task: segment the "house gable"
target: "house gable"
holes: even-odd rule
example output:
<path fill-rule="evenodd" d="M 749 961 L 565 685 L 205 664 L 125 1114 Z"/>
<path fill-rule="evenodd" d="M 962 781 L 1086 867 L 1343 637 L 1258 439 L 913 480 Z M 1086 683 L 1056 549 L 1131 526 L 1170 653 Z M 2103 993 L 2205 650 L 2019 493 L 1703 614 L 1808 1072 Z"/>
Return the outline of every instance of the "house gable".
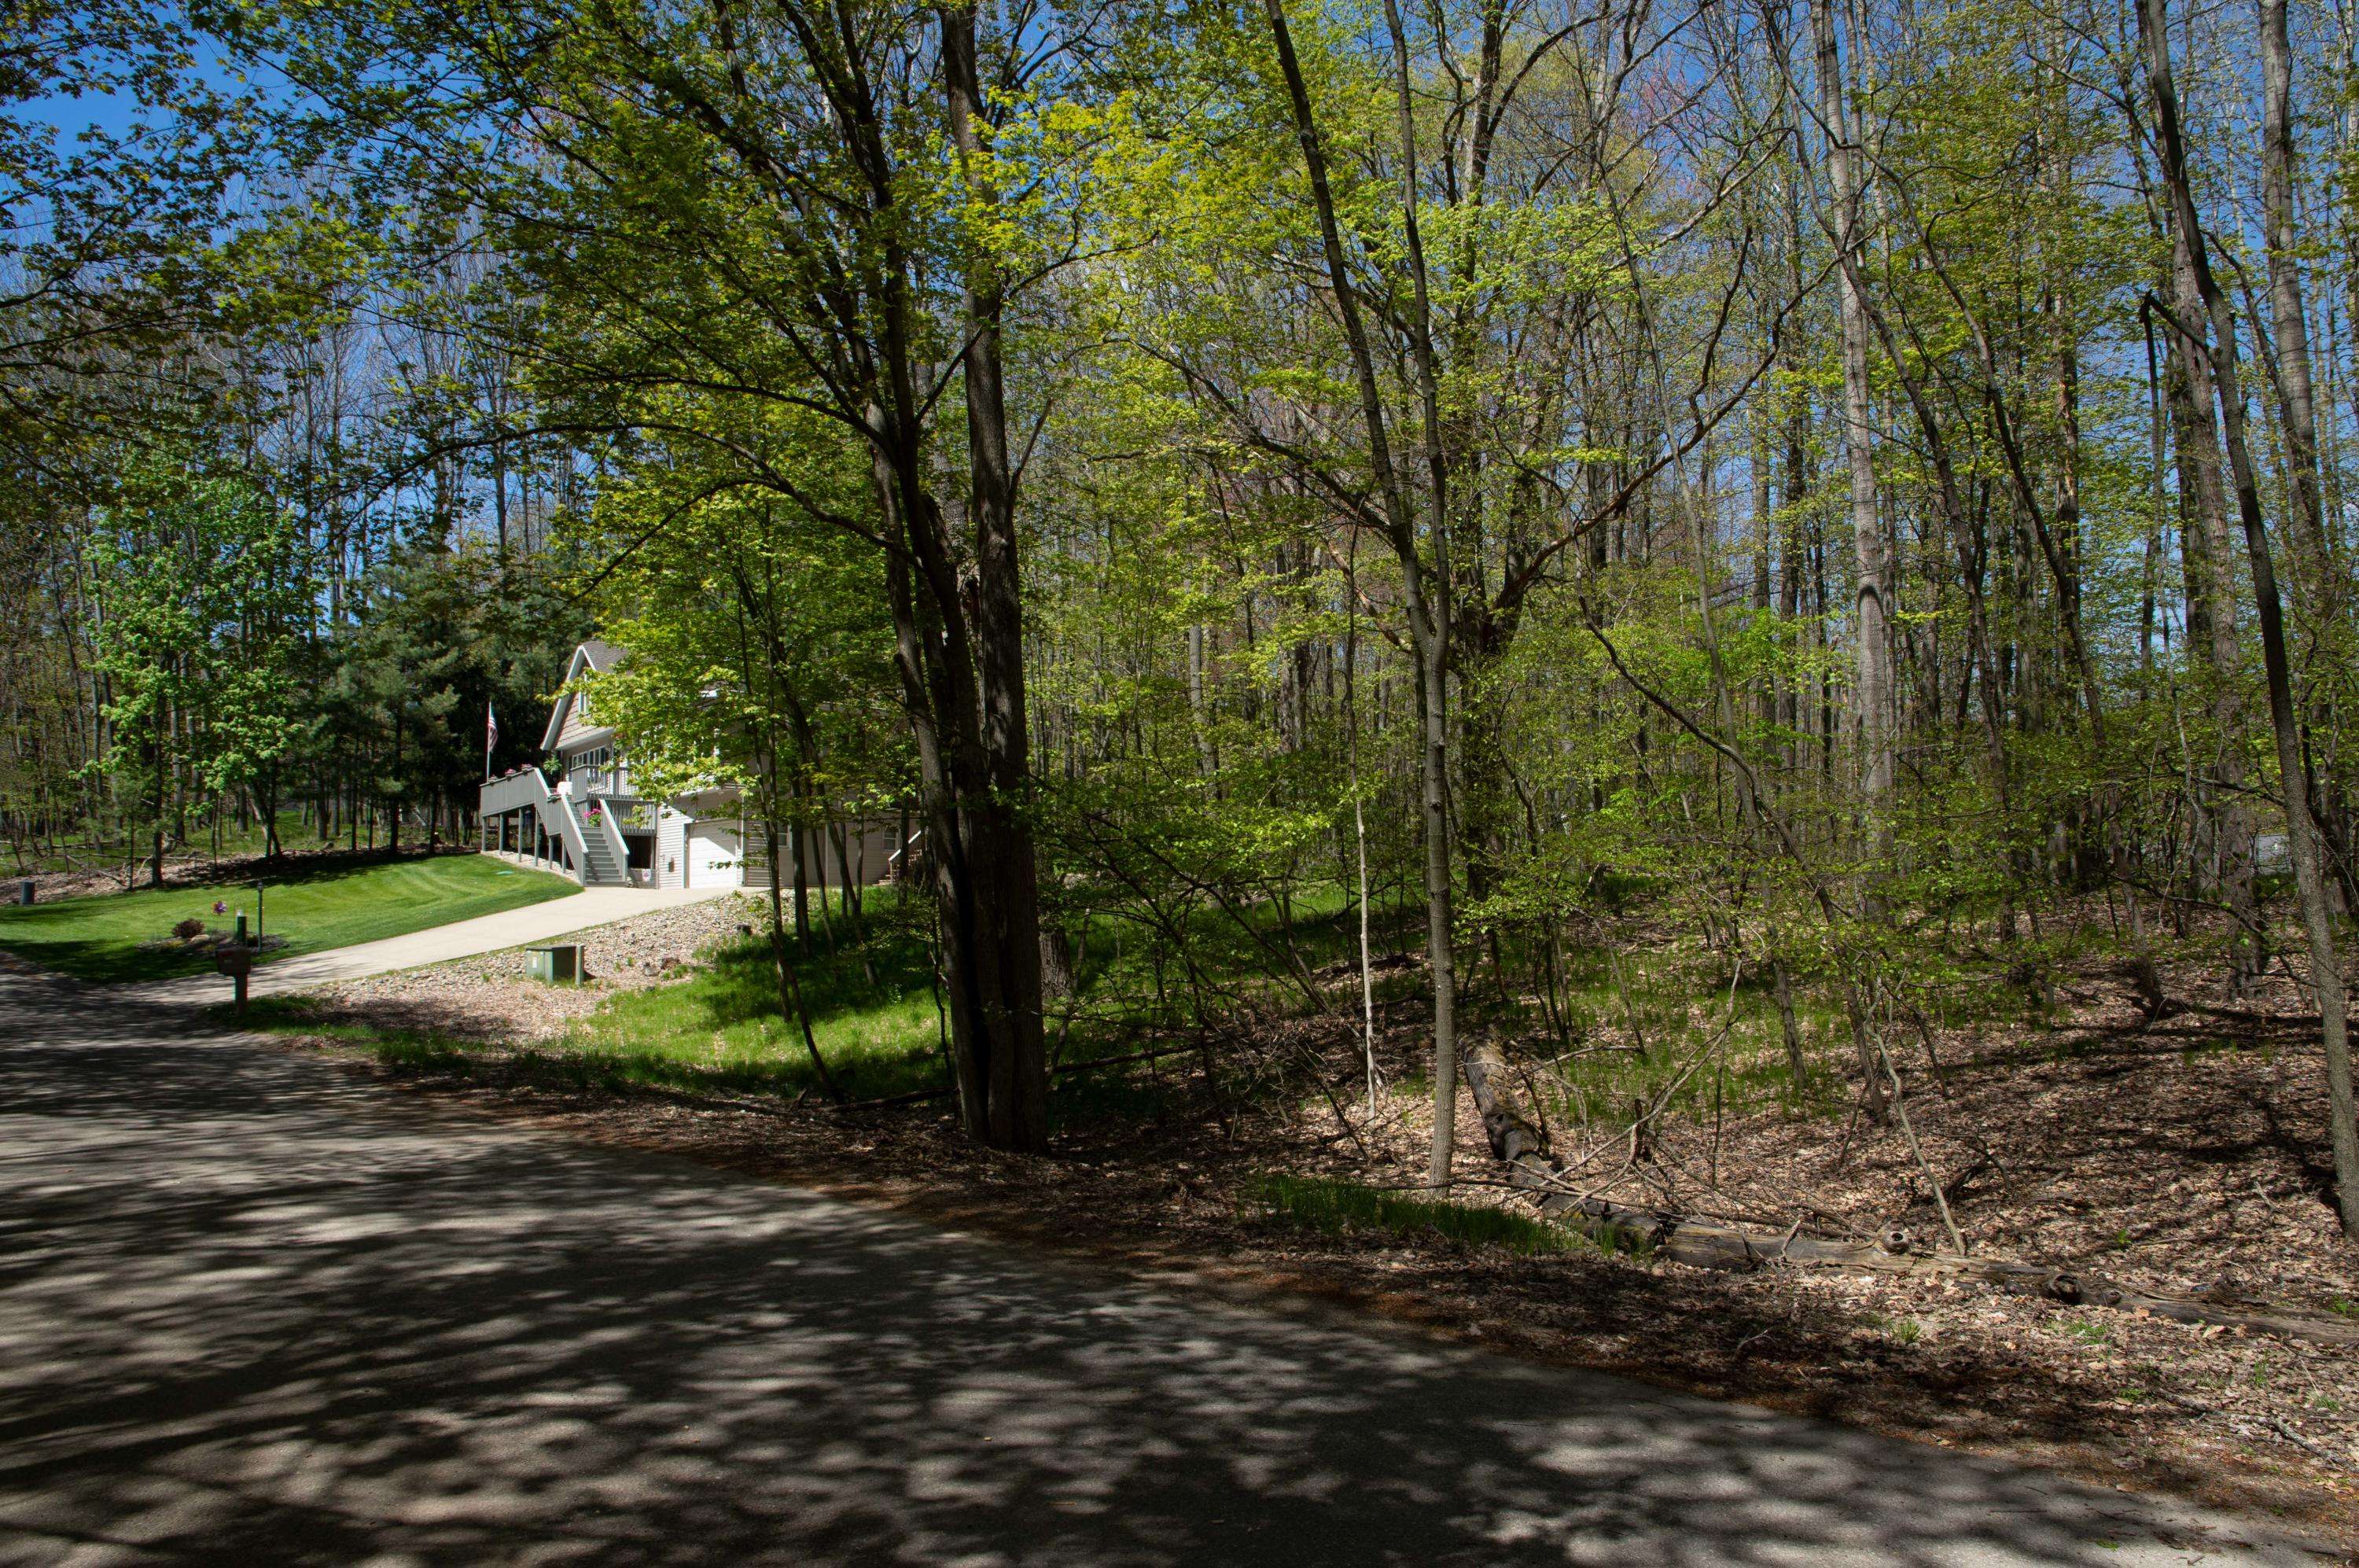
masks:
<path fill-rule="evenodd" d="M 579 685 L 583 676 L 600 674 L 612 668 L 624 656 L 624 650 L 594 637 L 579 645 L 570 660 L 560 691 L 541 744 L 543 752 L 558 752 L 608 735 L 611 728 L 595 724 L 592 705 Z"/>

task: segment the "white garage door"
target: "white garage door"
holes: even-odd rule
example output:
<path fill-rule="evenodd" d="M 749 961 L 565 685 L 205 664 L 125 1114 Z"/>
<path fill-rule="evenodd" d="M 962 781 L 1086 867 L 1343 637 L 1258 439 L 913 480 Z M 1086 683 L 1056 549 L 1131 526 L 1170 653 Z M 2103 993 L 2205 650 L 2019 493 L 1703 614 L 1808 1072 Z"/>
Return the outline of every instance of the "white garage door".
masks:
<path fill-rule="evenodd" d="M 689 824 L 684 840 L 686 885 L 692 887 L 740 885 L 742 878 L 742 841 L 734 822 L 702 822 Z"/>

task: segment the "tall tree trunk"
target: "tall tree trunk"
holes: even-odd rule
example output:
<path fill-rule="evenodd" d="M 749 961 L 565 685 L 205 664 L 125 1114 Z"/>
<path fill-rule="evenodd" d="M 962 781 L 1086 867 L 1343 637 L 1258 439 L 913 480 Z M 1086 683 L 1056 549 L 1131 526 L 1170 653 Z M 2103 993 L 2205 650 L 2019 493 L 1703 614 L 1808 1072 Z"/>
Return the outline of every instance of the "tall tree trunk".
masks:
<path fill-rule="evenodd" d="M 1417 660 L 1429 961 L 1433 988 L 1434 1051 L 1434 1120 L 1428 1181 L 1438 1187 L 1451 1181 L 1458 1075 L 1455 1022 L 1454 904 L 1447 801 L 1449 632 L 1446 533 L 1436 534 L 1437 560 L 1430 572 L 1419 552 L 1408 488 L 1394 462 L 1375 360 L 1343 248 L 1321 140 L 1280 0 L 1264 0 L 1318 217 L 1329 278 L 1355 373 L 1364 428 L 1383 509 L 1383 528 L 1403 570 L 1405 604 Z M 1420 362 L 1420 395 L 1428 405 L 1429 431 L 1436 430 L 1428 317 L 1421 308 L 1411 323 Z M 1415 173 L 1404 169 L 1405 213 L 1415 235 Z M 1420 295 L 1423 288 L 1421 260 L 1415 267 Z"/>
<path fill-rule="evenodd" d="M 764 786 L 763 830 L 770 875 L 767 879 L 771 918 L 768 931 L 781 1015 L 795 1018 L 807 1048 L 807 1053 L 825 1094 L 841 1105 L 846 1097 L 831 1073 L 816 1043 L 815 1033 L 787 942 L 777 867 L 780 849 L 780 825 L 776 796 L 776 774 L 772 770 Z M 775 768 L 776 752 L 774 747 L 769 759 Z"/>
<path fill-rule="evenodd" d="M 811 951 L 808 843 L 800 792 L 797 791 L 797 819 L 787 826 L 788 842 L 793 860 L 794 920 L 799 949 L 807 953 Z"/>
<path fill-rule="evenodd" d="M 875 240 L 837 323 L 861 376 L 862 399 L 845 410 L 867 433 L 874 495 L 885 522 L 886 583 L 897 674 L 919 761 L 925 850 L 940 926 L 940 975 L 963 1129 L 979 1143 L 1013 1150 L 1041 1151 L 1049 1138 L 1035 855 L 1027 816 L 1029 780 L 1021 653 L 1020 598 L 1000 369 L 1000 282 L 986 250 L 970 250 L 963 292 L 967 330 L 961 358 L 969 430 L 971 550 L 962 549 L 928 480 L 934 455 L 919 341 L 925 332 L 897 197 L 903 176 L 886 142 L 865 43 L 845 48 L 806 33 L 805 51 L 839 62 L 821 79 L 845 156 L 860 173 Z M 961 167 L 974 177 L 973 201 L 992 201 L 982 174 L 981 94 L 973 11 L 940 10 L 943 90 Z"/>
<path fill-rule="evenodd" d="M 166 790 L 166 747 L 161 727 L 162 714 L 159 706 L 152 752 L 155 792 L 150 865 L 150 887 L 159 888 L 163 886 L 165 849 Z"/>
<path fill-rule="evenodd" d="M 2348 665 L 2353 647 L 2347 622 L 2347 592 L 2337 548 L 2326 524 L 2328 490 L 2318 434 L 2313 357 L 2303 292 L 2295 204 L 2297 161 L 2292 107 L 2292 67 L 2286 0 L 2260 0 L 2264 95 L 2263 199 L 2275 350 L 2276 384 L 2282 421 L 2288 497 L 2298 561 L 2293 597 L 2299 612 L 2305 605 L 2314 650 L 2304 660 Z M 2313 786 L 2312 811 L 2344 896 L 2346 909 L 2357 909 L 2347 805 L 2351 796 L 2350 764 L 2344 747 L 2331 746 Z M 2332 734 L 2336 727 L 2332 698 L 2314 691 L 2307 729 Z"/>
<path fill-rule="evenodd" d="M 2294 200 L 2296 155 L 2291 106 L 2291 62 L 2286 0 L 2259 0 L 2261 56 L 2264 87 L 2262 185 L 2274 342 L 2293 533 L 2301 561 L 2301 572 L 2327 622 L 2338 593 L 2325 527 L 2310 343 L 2302 292 Z"/>
<path fill-rule="evenodd" d="M 2238 996 L 2246 992 L 2266 965 L 2267 943 L 2255 886 L 2255 816 L 2248 800 L 2241 689 L 2243 648 L 2238 631 L 2236 594 L 2212 361 L 2203 346 L 2183 329 L 2200 326 L 2207 315 L 2197 264 L 2201 239 L 2190 205 L 2183 215 L 2171 195 L 2167 169 L 2163 192 L 2171 253 L 2171 313 L 2180 328 L 2170 332 L 2174 372 L 2166 387 L 2174 397 L 2182 489 L 2192 495 L 2193 528 L 2183 531 L 2190 596 L 2190 647 L 2205 663 L 2214 742 L 2212 816 L 2221 892 L 2236 925 L 2229 967 L 2230 987 Z"/>
<path fill-rule="evenodd" d="M 2343 983 L 2326 898 L 2326 887 L 2293 704 L 2282 610 L 2256 476 L 2245 441 L 2234 322 L 2228 300 L 2212 274 L 2189 180 L 2169 49 L 2166 0 L 2139 0 L 2139 27 L 2155 104 L 2164 184 L 2177 221 L 2180 255 L 2205 309 L 2204 318 L 2179 322 L 2180 332 L 2217 395 L 2222 425 L 2234 474 L 2261 628 L 2268 699 L 2279 764 L 2291 852 L 2320 1009 L 2329 1089 L 2329 1116 L 2340 1214 L 2346 1236 L 2359 1239 L 2359 1120 L 2354 1114 Z"/>
<path fill-rule="evenodd" d="M 1812 0 L 1811 11 L 1821 117 L 1825 127 L 1827 172 L 1836 212 L 1837 244 L 1844 261 L 1838 277 L 1847 460 L 1856 571 L 1854 623 L 1856 683 L 1854 694 L 1860 748 L 1859 771 L 1870 858 L 1879 868 L 1888 862 L 1892 848 L 1891 800 L 1896 773 L 1890 609 L 1890 553 L 1879 512 L 1868 367 L 1869 329 L 1861 292 L 1860 191 L 1832 0 Z M 1871 917 L 1882 903 L 1872 888 L 1880 873 L 1870 871 L 1871 887 L 1862 905 Z"/>
<path fill-rule="evenodd" d="M 980 940 L 992 949 L 992 966 L 1001 984 L 984 1004 L 1007 1048 L 994 1052 L 987 1070 L 990 1141 L 998 1147 L 1038 1150 L 1047 1144 L 1047 1073 L 1043 1029 L 1036 848 L 1026 811 L 1030 783 L 1017 543 L 1014 516 L 1016 487 L 1006 434 L 1001 340 L 1003 287 L 995 263 L 981 246 L 970 249 L 962 286 L 968 335 L 962 362 L 976 551 L 976 639 L 986 784 L 969 805 L 978 829 L 973 846 L 995 895 L 976 904 Z M 969 200 L 990 202 L 979 124 L 984 106 L 978 75 L 974 11 L 952 7 L 942 12 L 943 65 L 952 136 L 970 180 Z"/>

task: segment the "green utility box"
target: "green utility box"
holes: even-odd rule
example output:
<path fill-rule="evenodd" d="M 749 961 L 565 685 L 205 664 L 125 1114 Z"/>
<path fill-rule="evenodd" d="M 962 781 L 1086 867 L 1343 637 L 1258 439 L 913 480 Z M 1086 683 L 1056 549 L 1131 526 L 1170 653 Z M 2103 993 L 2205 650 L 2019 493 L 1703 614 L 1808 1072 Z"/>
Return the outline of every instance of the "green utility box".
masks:
<path fill-rule="evenodd" d="M 566 943 L 528 949 L 530 972 L 534 978 L 550 984 L 578 985 L 582 977 L 580 944 Z"/>

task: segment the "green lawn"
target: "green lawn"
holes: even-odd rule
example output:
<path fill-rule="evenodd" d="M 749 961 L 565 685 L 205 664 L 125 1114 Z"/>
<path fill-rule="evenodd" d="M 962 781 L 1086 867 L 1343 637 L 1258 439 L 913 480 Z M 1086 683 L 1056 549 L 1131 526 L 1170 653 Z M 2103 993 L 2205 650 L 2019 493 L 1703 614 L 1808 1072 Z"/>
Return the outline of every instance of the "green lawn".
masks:
<path fill-rule="evenodd" d="M 609 1078 L 679 1088 L 797 1094 L 820 1090 L 797 1019 L 780 1007 L 776 970 L 766 934 L 720 943 L 685 981 L 614 994 L 549 1051 Z M 872 1099 L 949 1086 L 950 1075 L 931 980 L 925 905 L 897 889 L 879 887 L 867 895 L 866 940 L 854 942 L 840 916 L 833 949 L 816 935 L 794 958 L 816 1045 L 841 1089 L 853 1099 Z M 1068 1029 L 1061 1001 L 1051 1001 L 1048 1032 L 1072 1062 L 1119 1051 L 1131 1044 L 1135 1026 L 1150 1018 L 1155 989 L 1147 956 L 1156 936 L 1099 918 L 1077 954 L 1086 1020 Z M 1081 1103 L 1120 1100 L 1131 1086 L 1126 1073 L 1103 1073 L 1056 1083 L 1055 1114 L 1064 1117 L 1085 1114 Z M 1343 906 L 1339 898 L 1323 910 L 1307 901 L 1296 909 L 1307 947 Z"/>
<path fill-rule="evenodd" d="M 244 1027 L 347 1040 L 397 1065 L 464 1073 L 482 1071 L 575 1086 L 622 1089 L 639 1084 L 682 1091 L 798 1096 L 821 1092 L 797 1019 L 780 1009 L 774 963 L 766 934 L 723 938 L 681 980 L 612 993 L 555 1040 L 521 1049 L 495 1047 L 428 1032 L 386 1029 L 335 1017 L 332 1005 L 304 996 L 265 997 L 251 1007 Z M 888 887 L 870 890 L 865 940 L 855 940 L 839 915 L 835 947 L 816 933 L 808 947 L 790 942 L 818 1048 L 842 1092 L 857 1101 L 944 1089 L 950 1081 L 933 995 L 924 906 Z M 1052 1113 L 1060 1122 L 1114 1114 L 1151 1115 L 1162 1090 L 1117 1068 L 1053 1082 Z M 1114 1021 L 1071 1029 L 1067 1057 L 1077 1062 L 1128 1043 L 1118 1007 Z M 1099 975 L 1094 953 L 1084 975 Z"/>
<path fill-rule="evenodd" d="M 585 1086 L 647 1084 L 677 1089 L 795 1095 L 819 1088 L 797 1021 L 780 1012 L 776 970 L 766 935 L 732 936 L 713 944 L 686 978 L 647 988 L 615 991 L 555 1041 L 519 1051 L 495 1051 L 437 1035 L 378 1029 L 324 1017 L 319 1000 L 300 996 L 263 998 L 251 1008 L 245 1027 L 347 1039 L 370 1047 L 389 1062 L 469 1072 L 482 1056 L 496 1057 L 504 1068 Z M 844 1092 L 861 1099 L 939 1087 L 948 1083 L 923 930 L 890 888 L 870 891 L 866 937 L 858 941 L 840 923 L 834 950 L 819 936 L 797 950 L 796 965 L 820 1050 Z"/>
<path fill-rule="evenodd" d="M 709 964 L 685 981 L 616 994 L 573 1027 L 561 1048 L 624 1077 L 677 1086 L 795 1093 L 818 1085 L 797 1020 L 780 1012 L 776 969 L 766 937 L 731 940 L 711 953 Z M 927 949 L 919 931 L 897 914 L 892 893 L 878 889 L 869 895 L 869 937 L 865 942 L 844 942 L 832 953 L 816 939 L 796 965 L 820 1051 L 845 1093 L 863 1099 L 936 1086 L 946 1082 Z"/>
<path fill-rule="evenodd" d="M 267 878 L 263 900 L 266 932 L 287 938 L 289 945 L 264 953 L 258 962 L 373 941 L 544 901 L 580 890 L 567 878 L 513 867 L 486 855 L 453 855 L 372 864 L 292 861 L 280 877 Z M 239 909 L 253 917 L 256 894 L 251 882 L 96 895 L 0 910 L 0 948 L 87 981 L 125 982 L 212 971 L 209 954 L 143 949 L 142 944 L 168 935 L 175 922 L 192 916 L 217 929 L 228 929 Z M 215 915 L 214 902 L 226 903 L 230 913 Z"/>

